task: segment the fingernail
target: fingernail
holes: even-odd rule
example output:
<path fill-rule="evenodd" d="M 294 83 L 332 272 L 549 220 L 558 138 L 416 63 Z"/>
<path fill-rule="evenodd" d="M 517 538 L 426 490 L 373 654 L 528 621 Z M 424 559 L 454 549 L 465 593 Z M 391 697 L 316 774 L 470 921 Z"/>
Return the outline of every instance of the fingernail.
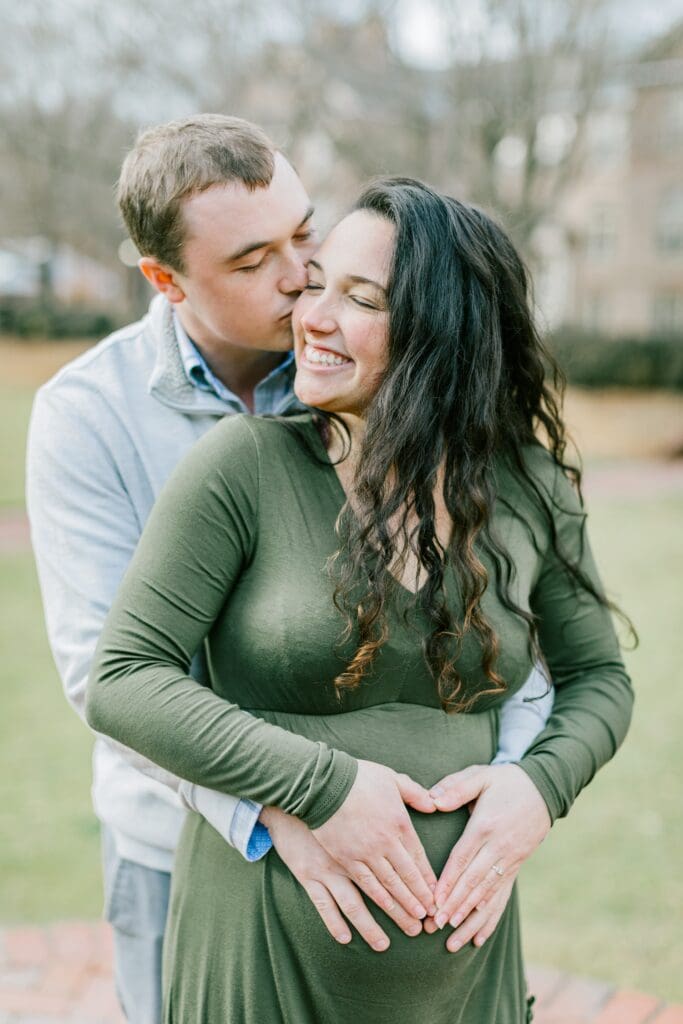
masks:
<path fill-rule="evenodd" d="M 407 930 L 407 934 L 412 937 L 414 937 L 421 933 L 422 929 L 421 925 L 416 924 L 408 926 Z"/>
<path fill-rule="evenodd" d="M 447 921 L 447 915 L 444 913 L 438 913 L 435 918 L 435 923 L 439 929 L 443 928 Z"/>
<path fill-rule="evenodd" d="M 432 917 L 436 914 L 437 910 L 437 907 L 433 904 L 432 903 L 428 909 L 428 916 Z"/>
<path fill-rule="evenodd" d="M 373 944 L 373 949 L 377 951 L 383 951 L 387 949 L 389 945 L 389 941 L 386 939 L 381 939 Z"/>
<path fill-rule="evenodd" d="M 474 939 L 474 943 L 477 947 L 481 947 L 485 943 L 486 939 L 478 936 Z"/>
<path fill-rule="evenodd" d="M 457 913 L 451 918 L 450 923 L 452 927 L 457 928 L 459 924 L 461 924 L 464 919 L 462 913 Z"/>
<path fill-rule="evenodd" d="M 349 932 L 344 932 L 337 935 L 337 940 L 341 943 L 347 943 L 351 941 L 351 936 Z"/>
<path fill-rule="evenodd" d="M 448 948 L 450 952 L 454 952 L 458 951 L 461 947 L 461 945 L 458 941 L 454 941 L 448 945 Z"/>
<path fill-rule="evenodd" d="M 445 794 L 444 788 L 437 786 L 429 791 L 432 798 L 439 797 L 443 797 Z"/>

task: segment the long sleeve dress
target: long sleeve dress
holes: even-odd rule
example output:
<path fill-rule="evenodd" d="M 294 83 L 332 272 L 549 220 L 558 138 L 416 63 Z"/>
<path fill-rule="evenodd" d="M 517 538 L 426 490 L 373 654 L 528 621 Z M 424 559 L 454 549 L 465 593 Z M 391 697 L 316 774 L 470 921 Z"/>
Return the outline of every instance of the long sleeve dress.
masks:
<path fill-rule="evenodd" d="M 317 828 L 336 812 L 352 787 L 360 757 L 382 763 L 428 786 L 447 773 L 490 761 L 496 749 L 500 698 L 485 698 L 469 714 L 445 714 L 420 649 L 427 619 L 409 591 L 396 584 L 388 613 L 389 637 L 361 686 L 338 699 L 332 682 L 355 649 L 353 638 L 339 647 L 344 622 L 335 608 L 327 560 L 338 548 L 334 525 L 346 497 L 309 415 L 289 422 L 238 417 L 223 421 L 205 436 L 176 470 L 156 504 L 103 631 L 87 691 L 89 723 L 189 781 L 277 806 Z M 257 864 L 247 864 L 199 815 L 189 814 L 177 852 L 165 952 L 165 1020 L 170 1024 L 418 1024 L 524 1024 L 528 1017 L 516 888 L 494 933 L 483 947 L 446 952 L 443 933 L 407 937 L 373 904 L 372 910 L 392 940 L 388 952 L 375 953 L 357 936 L 345 947 L 331 939 L 310 900 L 274 851 Z M 549 526 L 514 476 L 500 469 L 494 525 L 515 561 L 514 598 L 540 618 L 540 640 L 557 690 L 553 715 L 520 763 L 537 786 L 553 819 L 566 814 L 578 793 L 616 750 L 628 728 L 633 697 L 608 612 L 563 572 L 552 549 Z M 551 501 L 558 540 L 595 582 L 597 577 L 573 491 L 544 448 L 533 446 L 527 452 L 528 467 Z M 522 686 L 531 668 L 526 625 L 503 607 L 491 585 L 482 604 L 502 643 L 498 667 L 511 693 Z M 410 814 L 437 875 L 469 818 L 465 808 L 453 814 Z M 458 665 L 469 692 L 486 687 L 477 642 L 467 638 Z M 205 687 L 188 676 L 190 660 L 203 642 L 210 672 Z M 446 592 L 457 603 L 459 590 L 453 570 L 447 569 Z"/>

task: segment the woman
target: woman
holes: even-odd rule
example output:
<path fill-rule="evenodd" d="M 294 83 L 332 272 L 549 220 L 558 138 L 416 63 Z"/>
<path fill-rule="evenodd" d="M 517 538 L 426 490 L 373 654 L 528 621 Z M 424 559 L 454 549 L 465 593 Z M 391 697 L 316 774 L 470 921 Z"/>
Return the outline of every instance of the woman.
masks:
<path fill-rule="evenodd" d="M 317 412 L 286 421 L 239 418 L 224 421 L 199 443 L 168 484 L 150 520 L 102 636 L 88 695 L 89 722 L 184 778 L 220 790 L 239 793 L 301 817 L 323 844 L 331 820 L 344 820 L 360 787 L 390 787 L 399 771 L 425 787 L 469 765 L 489 763 L 496 748 L 499 706 L 522 685 L 541 648 L 556 686 L 555 714 L 519 764 L 546 801 L 550 820 L 567 811 L 578 791 L 616 750 L 628 727 L 632 695 L 584 533 L 584 516 L 563 464 L 564 426 L 545 381 L 522 265 L 506 236 L 484 215 L 407 178 L 371 184 L 310 264 L 310 281 L 294 312 L 297 395 Z M 526 1003 L 516 890 L 489 942 L 448 954 L 440 931 L 409 937 L 383 917 L 391 948 L 379 955 L 354 939 L 346 947 L 334 942 L 276 853 L 249 866 L 198 816 L 189 816 L 178 851 L 166 951 L 166 1020 L 176 1022 L 222 1022 L 518 1024 L 530 1018 Z M 450 813 L 410 814 L 437 876 L 468 820 L 463 809 Z M 192 655 L 206 637 L 212 688 L 201 688 L 186 675 Z M 544 428 L 547 448 L 533 438 L 537 426 Z"/>

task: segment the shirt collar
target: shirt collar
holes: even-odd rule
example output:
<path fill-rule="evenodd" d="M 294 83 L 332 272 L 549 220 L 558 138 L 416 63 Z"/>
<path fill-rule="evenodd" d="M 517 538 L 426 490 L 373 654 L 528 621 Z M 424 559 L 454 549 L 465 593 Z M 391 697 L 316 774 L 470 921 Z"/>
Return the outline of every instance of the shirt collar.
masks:
<path fill-rule="evenodd" d="M 177 314 L 173 310 L 173 321 L 179 349 L 185 373 L 190 384 L 201 390 L 211 392 L 228 403 L 242 407 L 243 403 L 240 398 L 220 381 L 212 371 L 202 354 L 186 332 Z M 288 351 L 282 361 L 258 384 L 257 388 L 267 381 L 271 381 L 288 371 L 294 360 L 294 351 Z"/>

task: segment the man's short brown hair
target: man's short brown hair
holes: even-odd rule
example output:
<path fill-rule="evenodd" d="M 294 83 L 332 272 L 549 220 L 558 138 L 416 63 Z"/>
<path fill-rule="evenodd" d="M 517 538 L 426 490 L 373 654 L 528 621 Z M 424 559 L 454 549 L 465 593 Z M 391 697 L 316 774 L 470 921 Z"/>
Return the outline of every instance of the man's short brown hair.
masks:
<path fill-rule="evenodd" d="M 185 198 L 215 185 L 242 182 L 249 190 L 270 185 L 273 176 L 275 147 L 260 128 L 243 119 L 216 114 L 201 114 L 153 127 L 141 132 L 123 164 L 117 191 L 118 202 L 127 228 L 141 255 L 150 256 L 180 272 L 184 270 L 182 247 L 186 237 L 181 205 Z"/>

